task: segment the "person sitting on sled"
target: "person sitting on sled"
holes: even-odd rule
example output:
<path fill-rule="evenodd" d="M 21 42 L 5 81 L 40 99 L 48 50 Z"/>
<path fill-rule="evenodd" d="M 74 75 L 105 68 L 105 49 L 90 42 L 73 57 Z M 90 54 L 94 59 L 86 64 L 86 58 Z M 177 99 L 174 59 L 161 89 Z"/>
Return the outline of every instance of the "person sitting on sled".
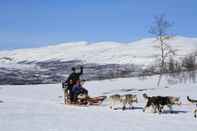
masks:
<path fill-rule="evenodd" d="M 76 68 L 74 67 L 72 67 L 72 73 L 68 76 L 67 80 L 63 83 L 63 88 L 67 87 L 67 89 L 63 91 L 67 91 L 65 92 L 69 91 L 70 100 L 72 103 L 73 97 L 72 91 L 71 91 L 73 86 L 75 85 L 78 80 L 80 80 L 80 77 L 83 73 L 83 68 L 81 65 L 80 70 L 80 72 L 76 72 Z"/>
<path fill-rule="evenodd" d="M 82 81 L 78 80 L 77 80 L 76 84 L 72 87 L 71 94 L 74 96 L 72 96 L 74 104 L 75 102 L 76 104 L 79 95 L 81 94 L 88 95 L 88 90 L 86 90 L 83 86 L 83 85 L 85 81 L 86 80 L 80 80 Z"/>

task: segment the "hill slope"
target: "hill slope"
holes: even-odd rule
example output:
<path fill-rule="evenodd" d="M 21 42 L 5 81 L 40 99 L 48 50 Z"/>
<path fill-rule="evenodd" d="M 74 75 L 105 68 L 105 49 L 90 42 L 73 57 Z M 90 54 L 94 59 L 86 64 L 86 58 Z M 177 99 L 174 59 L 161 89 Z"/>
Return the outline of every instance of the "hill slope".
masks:
<path fill-rule="evenodd" d="M 74 66 L 84 65 L 85 69 L 85 73 L 84 75 L 85 79 L 93 80 L 94 79 L 102 79 L 122 77 L 128 77 L 136 75 L 136 72 L 140 72 L 141 69 L 151 64 L 155 61 L 155 56 L 158 56 L 161 52 L 154 46 L 158 44 L 153 38 L 144 39 L 130 43 L 106 42 L 91 43 L 85 42 L 81 42 L 65 43 L 57 45 L 53 45 L 46 47 L 37 48 L 29 49 L 21 49 L 6 51 L 0 51 L 0 84 L 28 84 L 51 83 L 55 83 L 65 79 L 65 78 L 70 71 L 71 67 Z M 177 50 L 177 57 L 183 57 L 188 54 L 197 50 L 197 38 L 175 37 L 167 43 L 173 48 Z"/>
<path fill-rule="evenodd" d="M 80 42 L 66 43 L 45 47 L 29 49 L 20 49 L 8 51 L 0 51 L 0 58 L 1 62 L 4 61 L 13 61 L 17 62 L 22 61 L 35 61 L 58 60 L 68 61 L 73 60 L 81 60 L 87 63 L 110 64 L 126 64 L 130 63 L 141 64 L 147 64 L 153 60 L 153 56 L 160 54 L 160 50 L 159 52 L 157 48 L 153 47 L 159 43 L 153 38 L 144 39 L 130 43 L 105 42 L 92 43 L 84 42 Z M 168 42 L 173 49 L 177 49 L 177 55 L 181 56 L 193 51 L 197 49 L 197 38 L 176 37 Z"/>

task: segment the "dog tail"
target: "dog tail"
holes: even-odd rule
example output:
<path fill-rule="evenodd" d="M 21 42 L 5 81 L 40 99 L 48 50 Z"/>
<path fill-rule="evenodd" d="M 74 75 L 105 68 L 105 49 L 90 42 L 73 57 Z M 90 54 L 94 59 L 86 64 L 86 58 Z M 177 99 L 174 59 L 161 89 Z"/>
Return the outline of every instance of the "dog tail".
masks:
<path fill-rule="evenodd" d="M 143 96 L 146 100 L 147 99 L 149 98 L 147 94 L 145 93 L 144 92 Z"/>
<path fill-rule="evenodd" d="M 197 100 L 191 99 L 190 100 L 189 96 L 187 96 L 187 100 L 192 103 L 197 103 Z"/>
<path fill-rule="evenodd" d="M 190 100 L 189 96 L 187 96 L 187 100 L 190 102 L 191 102 L 191 98 Z"/>

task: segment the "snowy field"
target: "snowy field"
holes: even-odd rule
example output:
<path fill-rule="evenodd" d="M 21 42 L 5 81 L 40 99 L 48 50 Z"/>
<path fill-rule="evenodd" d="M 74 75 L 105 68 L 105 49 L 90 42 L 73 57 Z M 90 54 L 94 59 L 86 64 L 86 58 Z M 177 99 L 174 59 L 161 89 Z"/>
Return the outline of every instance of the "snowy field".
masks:
<path fill-rule="evenodd" d="M 104 95 L 121 94 L 126 94 L 130 93 L 138 95 L 139 102 L 133 105 L 136 107 L 132 110 L 113 110 L 109 108 L 107 100 L 100 106 L 83 107 L 69 106 L 65 106 L 63 103 L 63 92 L 60 84 L 48 85 L 10 86 L 0 86 L 0 127 L 1 131 L 148 131 L 176 131 L 197 131 L 197 119 L 193 118 L 192 110 L 196 107 L 185 100 L 187 95 L 197 100 L 197 84 L 191 83 L 185 83 L 173 85 L 169 85 L 165 82 L 161 83 L 160 87 L 156 87 L 157 77 L 152 77 L 149 79 L 141 80 L 137 78 L 130 78 L 88 82 L 84 85 L 89 91 L 90 96 Z M 166 96 L 170 95 L 175 96 L 180 96 L 181 98 L 182 106 L 173 106 L 174 113 L 169 113 L 167 107 L 165 113 L 160 114 L 149 111 L 145 112 L 141 112 L 146 102 L 142 96 L 143 92 L 149 95 L 161 95 Z"/>

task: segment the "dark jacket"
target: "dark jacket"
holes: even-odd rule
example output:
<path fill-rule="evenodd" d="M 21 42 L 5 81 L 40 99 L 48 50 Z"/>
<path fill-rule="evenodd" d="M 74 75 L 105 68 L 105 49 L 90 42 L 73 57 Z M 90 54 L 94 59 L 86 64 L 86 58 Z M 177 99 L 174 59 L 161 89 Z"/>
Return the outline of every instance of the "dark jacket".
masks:
<path fill-rule="evenodd" d="M 76 81 L 81 79 L 80 78 L 80 77 L 83 73 L 83 69 L 82 66 L 79 73 L 74 72 L 70 74 L 66 81 L 69 82 L 71 79 L 75 85 L 75 83 Z"/>

